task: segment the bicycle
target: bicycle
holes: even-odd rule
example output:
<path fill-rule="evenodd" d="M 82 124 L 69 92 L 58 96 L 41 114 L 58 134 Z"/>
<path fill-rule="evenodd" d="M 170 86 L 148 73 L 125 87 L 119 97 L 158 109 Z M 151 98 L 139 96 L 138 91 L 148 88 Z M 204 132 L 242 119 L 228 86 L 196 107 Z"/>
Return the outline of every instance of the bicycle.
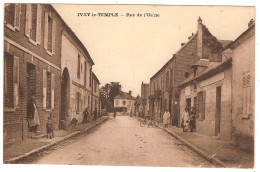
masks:
<path fill-rule="evenodd" d="M 140 121 L 140 127 L 142 127 L 146 125 L 147 123 L 148 127 L 149 129 L 151 125 L 153 127 L 158 127 L 159 126 L 159 122 L 157 120 L 153 119 L 149 120 L 150 119 L 144 119 Z"/>

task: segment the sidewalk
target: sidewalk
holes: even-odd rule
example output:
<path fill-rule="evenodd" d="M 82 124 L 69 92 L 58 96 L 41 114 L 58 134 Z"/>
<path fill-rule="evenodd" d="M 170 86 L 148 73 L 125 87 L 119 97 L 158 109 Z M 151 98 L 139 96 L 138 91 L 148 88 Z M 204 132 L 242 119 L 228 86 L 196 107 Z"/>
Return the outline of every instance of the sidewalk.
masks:
<path fill-rule="evenodd" d="M 235 168 L 254 168 L 254 154 L 245 152 L 239 149 L 229 142 L 217 139 L 216 137 L 203 135 L 195 132 L 184 132 L 183 133 L 182 128 L 178 128 L 174 126 L 169 126 L 169 128 L 163 128 L 163 124 L 159 124 L 161 125 L 159 127 L 163 129 L 170 134 L 175 137 L 182 142 L 187 146 L 199 154 L 206 159 L 210 161 L 220 167 Z"/>
<path fill-rule="evenodd" d="M 85 132 L 101 123 L 106 121 L 109 118 L 106 116 L 99 118 L 94 123 L 93 121 L 88 123 L 82 124 L 80 124 L 72 128 L 71 126 L 68 130 L 62 130 L 54 131 L 54 136 L 56 136 L 52 139 L 43 138 L 35 139 L 26 138 L 26 139 L 21 141 L 6 145 L 3 146 L 3 157 L 4 163 L 16 163 L 16 162 L 25 158 L 33 154 L 35 154 L 47 149 L 67 139 L 83 132 Z"/>

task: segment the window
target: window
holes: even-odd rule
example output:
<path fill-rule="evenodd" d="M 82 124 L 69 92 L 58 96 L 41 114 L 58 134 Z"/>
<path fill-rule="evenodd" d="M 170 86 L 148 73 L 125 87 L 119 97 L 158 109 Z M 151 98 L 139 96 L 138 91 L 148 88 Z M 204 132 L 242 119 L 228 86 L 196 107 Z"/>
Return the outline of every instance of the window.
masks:
<path fill-rule="evenodd" d="M 56 29 L 56 23 L 51 16 L 51 12 L 50 14 L 46 12 L 45 13 L 45 23 L 44 30 L 45 28 L 44 33 L 44 48 L 46 49 L 48 54 L 52 56 L 55 54 L 55 45 Z"/>
<path fill-rule="evenodd" d="M 76 95 L 76 112 L 78 113 L 80 110 L 80 92 L 77 92 Z"/>
<path fill-rule="evenodd" d="M 98 91 L 97 90 L 97 84 L 94 80 L 94 92 Z"/>
<path fill-rule="evenodd" d="M 46 71 L 47 70 L 43 70 L 43 109 L 53 109 L 54 107 L 54 89 L 55 83 L 54 78 L 55 80 L 54 74 Z"/>
<path fill-rule="evenodd" d="M 80 55 L 78 55 L 78 59 L 77 72 L 77 77 L 80 78 L 80 62 L 81 64 L 80 59 L 81 58 Z"/>
<path fill-rule="evenodd" d="M 250 73 L 245 73 L 243 76 L 242 83 L 243 81 L 243 111 L 242 118 L 249 118 L 251 105 L 251 91 L 250 82 L 251 76 L 250 78 Z"/>
<path fill-rule="evenodd" d="M 123 105 L 126 105 L 126 101 L 124 99 L 122 102 Z"/>
<path fill-rule="evenodd" d="M 87 82 L 87 61 L 85 61 L 85 65 L 84 76 L 84 86 L 86 86 Z"/>
<path fill-rule="evenodd" d="M 26 4 L 26 19 L 25 30 L 25 34 L 29 39 L 30 42 L 35 45 L 39 45 L 41 41 L 41 16 L 42 14 L 41 9 L 41 5 L 37 4 Z"/>
<path fill-rule="evenodd" d="M 172 87 L 173 81 L 173 68 L 171 68 L 170 71 L 170 84 Z"/>
<path fill-rule="evenodd" d="M 19 58 L 15 56 L 10 55 L 9 53 L 5 53 L 4 58 L 4 107 L 9 108 L 16 108 L 18 105 L 18 93 L 19 75 Z"/>
<path fill-rule="evenodd" d="M 169 83 L 169 72 L 167 72 L 166 75 L 166 86 L 168 89 Z"/>
<path fill-rule="evenodd" d="M 92 69 L 90 67 L 89 76 L 89 87 L 91 87 L 92 80 L 91 76 L 92 72 Z"/>
<path fill-rule="evenodd" d="M 204 120 L 205 118 L 206 101 L 206 91 L 202 91 L 198 93 L 198 110 L 199 120 Z"/>
<path fill-rule="evenodd" d="M 21 7 L 21 4 L 5 4 L 5 12 L 4 21 L 7 27 L 14 31 L 17 30 L 19 30 L 20 26 Z"/>

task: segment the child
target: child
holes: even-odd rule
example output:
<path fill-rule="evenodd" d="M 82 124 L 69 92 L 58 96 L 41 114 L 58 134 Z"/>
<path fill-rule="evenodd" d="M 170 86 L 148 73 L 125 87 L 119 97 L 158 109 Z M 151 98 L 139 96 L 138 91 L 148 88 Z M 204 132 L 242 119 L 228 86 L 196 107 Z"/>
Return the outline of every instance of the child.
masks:
<path fill-rule="evenodd" d="M 51 117 L 50 118 L 49 116 L 48 121 L 46 125 L 47 137 L 48 139 L 50 136 L 50 139 L 54 138 L 53 127 L 53 125 Z"/>

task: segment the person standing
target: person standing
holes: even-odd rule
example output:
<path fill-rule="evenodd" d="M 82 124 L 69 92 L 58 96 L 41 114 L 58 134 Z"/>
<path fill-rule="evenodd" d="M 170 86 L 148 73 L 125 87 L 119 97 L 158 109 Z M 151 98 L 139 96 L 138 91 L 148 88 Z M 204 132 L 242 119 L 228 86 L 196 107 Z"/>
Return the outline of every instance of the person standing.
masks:
<path fill-rule="evenodd" d="M 96 121 L 97 117 L 97 108 L 95 108 L 94 113 L 93 111 L 94 115 L 93 120 Z"/>
<path fill-rule="evenodd" d="M 190 131 L 192 132 L 196 130 L 196 112 L 194 107 L 191 108 L 190 123 Z"/>
<path fill-rule="evenodd" d="M 35 97 L 33 96 L 32 96 L 30 101 L 27 104 L 27 117 L 28 125 L 30 132 L 34 132 L 37 133 L 37 128 L 40 124 L 39 117 L 35 101 Z"/>
<path fill-rule="evenodd" d="M 168 110 L 169 109 L 166 109 L 163 115 L 163 120 L 164 128 L 168 128 L 169 118 L 170 120 L 170 114 Z"/>
<path fill-rule="evenodd" d="M 189 117 L 188 108 L 186 107 L 182 115 L 182 122 L 183 132 L 187 132 L 189 129 Z"/>
<path fill-rule="evenodd" d="M 83 112 L 84 116 L 83 121 L 83 123 L 87 123 L 88 121 L 88 115 L 89 117 L 88 113 L 88 109 L 87 106 Z"/>

